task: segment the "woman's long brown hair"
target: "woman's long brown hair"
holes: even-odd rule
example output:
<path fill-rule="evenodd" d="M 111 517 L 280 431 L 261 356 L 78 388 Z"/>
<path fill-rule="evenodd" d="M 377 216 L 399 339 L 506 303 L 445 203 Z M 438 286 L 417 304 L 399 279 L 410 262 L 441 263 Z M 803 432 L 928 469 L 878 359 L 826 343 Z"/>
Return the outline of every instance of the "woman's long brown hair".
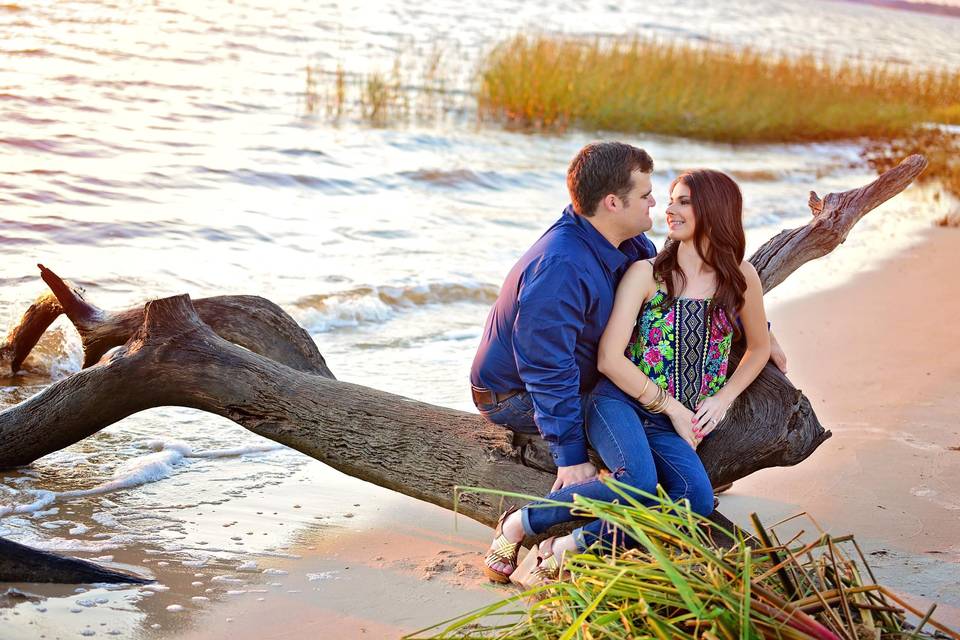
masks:
<path fill-rule="evenodd" d="M 715 312 L 721 312 L 739 336 L 737 317 L 743 305 L 746 282 L 740 267 L 745 255 L 745 237 L 742 221 L 742 194 L 735 181 L 722 172 L 705 169 L 684 172 L 670 184 L 671 195 L 677 183 L 683 183 L 689 188 L 695 217 L 694 245 L 699 256 L 716 275 L 717 286 L 711 305 Z M 679 241 L 669 240 L 654 261 L 654 275 L 666 288 L 666 298 L 663 304 L 669 306 L 686 286 L 687 278 L 678 262 Z"/>

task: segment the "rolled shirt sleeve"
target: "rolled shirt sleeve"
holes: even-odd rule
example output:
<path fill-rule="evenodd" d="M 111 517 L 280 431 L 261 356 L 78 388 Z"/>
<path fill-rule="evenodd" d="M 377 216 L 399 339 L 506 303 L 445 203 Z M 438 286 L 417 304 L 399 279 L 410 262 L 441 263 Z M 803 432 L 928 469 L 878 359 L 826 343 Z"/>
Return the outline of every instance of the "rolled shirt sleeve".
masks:
<path fill-rule="evenodd" d="M 536 263 L 526 277 L 519 293 L 519 307 L 514 327 L 513 346 L 519 374 L 532 398 L 535 411 L 534 419 L 558 466 L 570 466 L 588 461 L 587 446 L 583 425 L 580 391 L 580 372 L 576 358 L 577 343 L 585 324 L 588 304 L 587 285 L 576 265 L 563 260 Z"/>

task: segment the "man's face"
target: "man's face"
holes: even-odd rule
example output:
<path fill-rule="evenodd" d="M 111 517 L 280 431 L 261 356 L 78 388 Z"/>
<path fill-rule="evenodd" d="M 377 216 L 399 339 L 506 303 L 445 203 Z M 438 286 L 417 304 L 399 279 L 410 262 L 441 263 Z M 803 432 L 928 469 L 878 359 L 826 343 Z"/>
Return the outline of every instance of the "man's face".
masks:
<path fill-rule="evenodd" d="M 655 200 L 652 195 L 652 187 L 651 174 L 642 172 L 638 169 L 632 172 L 632 188 L 625 199 L 621 199 L 622 207 L 619 217 L 628 238 L 647 231 L 652 227 L 652 220 L 650 216 L 650 209 L 656 205 Z"/>

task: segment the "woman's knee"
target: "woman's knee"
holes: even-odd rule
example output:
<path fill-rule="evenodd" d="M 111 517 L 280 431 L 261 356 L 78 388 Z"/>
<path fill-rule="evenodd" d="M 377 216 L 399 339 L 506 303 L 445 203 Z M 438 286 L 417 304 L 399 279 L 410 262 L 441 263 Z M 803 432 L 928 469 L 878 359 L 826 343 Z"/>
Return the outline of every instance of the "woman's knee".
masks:
<path fill-rule="evenodd" d="M 623 483 L 648 494 L 657 495 L 657 487 L 658 481 L 655 468 L 650 468 L 628 469 L 625 468 L 614 471 L 614 478 Z"/>

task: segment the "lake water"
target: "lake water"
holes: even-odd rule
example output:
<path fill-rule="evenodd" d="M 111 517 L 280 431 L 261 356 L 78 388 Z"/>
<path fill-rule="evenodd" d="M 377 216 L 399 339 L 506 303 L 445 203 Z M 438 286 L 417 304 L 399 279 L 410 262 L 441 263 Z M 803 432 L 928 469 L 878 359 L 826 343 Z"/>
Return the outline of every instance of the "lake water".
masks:
<path fill-rule="evenodd" d="M 373 129 L 349 117 L 338 123 L 305 113 L 305 66 L 359 73 L 390 69 L 398 58 L 415 69 L 435 51 L 454 52 L 451 73 L 467 78 L 484 51 L 505 37 L 524 32 L 653 36 L 660 39 L 714 42 L 915 66 L 958 67 L 957 19 L 836 2 L 726 2 L 518 3 L 494 0 L 465 8 L 461 2 L 266 2 L 262 0 L 144 3 L 50 1 L 0 5 L 0 327 L 10 326 L 43 289 L 35 265 L 40 262 L 86 288 L 90 298 L 104 308 L 123 308 L 165 295 L 259 294 L 278 302 L 309 330 L 338 378 L 469 411 L 467 374 L 487 310 L 513 260 L 557 217 L 566 203 L 565 166 L 583 143 L 611 136 L 644 146 L 656 160 L 655 195 L 663 203 L 670 179 L 686 167 L 705 166 L 726 170 L 741 179 L 750 251 L 779 230 L 805 221 L 807 192 L 846 189 L 873 179 L 858 157 L 859 144 L 731 146 L 664 137 L 586 132 L 532 136 L 478 124 L 469 112 L 439 121 Z M 282 557 L 297 535 L 365 490 L 294 451 L 276 446 L 223 419 L 184 409 L 164 408 L 141 413 L 21 471 L 0 474 L 0 534 L 36 546 L 149 567 L 164 585 L 182 582 L 201 566 L 237 567 L 255 558 Z M 929 193 L 914 189 L 865 219 L 838 254 L 800 271 L 771 301 L 808 293 L 837 283 L 913 239 L 938 213 Z M 0 378 L 0 406 L 11 405 L 80 367 L 79 339 L 61 319 L 27 363 L 28 376 Z M 88 609 L 111 607 L 108 620 L 125 635 L 149 628 L 151 612 L 171 601 L 127 589 L 89 597 Z M 219 523 L 224 513 L 273 509 L 256 531 L 236 536 Z M 1 637 L 31 637 L 45 617 L 31 604 L 20 619 L 0 618 Z M 49 598 L 46 608 L 70 608 L 77 597 Z M 286 504 L 293 492 L 309 501 L 309 512 Z M 651 235 L 661 243 L 665 224 L 660 217 Z"/>

